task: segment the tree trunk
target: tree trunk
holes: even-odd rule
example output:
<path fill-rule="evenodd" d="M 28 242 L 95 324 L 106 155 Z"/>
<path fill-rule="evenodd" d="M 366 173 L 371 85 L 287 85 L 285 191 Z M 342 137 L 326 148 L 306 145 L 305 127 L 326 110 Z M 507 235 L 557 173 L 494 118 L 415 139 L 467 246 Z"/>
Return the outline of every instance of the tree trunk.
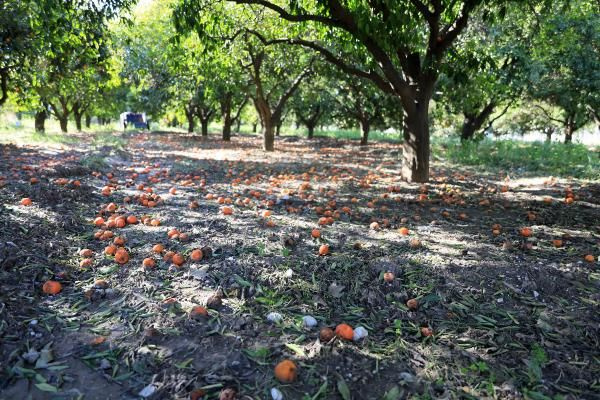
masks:
<path fill-rule="evenodd" d="M 308 132 L 308 139 L 313 139 L 314 137 L 314 131 L 315 125 L 313 124 L 307 124 Z"/>
<path fill-rule="evenodd" d="M 60 116 L 62 117 L 57 117 L 59 121 L 61 131 L 64 133 L 67 133 L 68 131 L 68 117 L 66 116 Z"/>
<path fill-rule="evenodd" d="M 86 113 L 85 120 L 85 127 L 89 129 L 91 126 L 91 119 L 92 119 L 91 115 L 87 114 Z"/>
<path fill-rule="evenodd" d="M 253 126 L 252 131 L 254 133 L 258 132 L 257 131 L 257 127 L 258 123 L 255 123 L 251 126 Z"/>
<path fill-rule="evenodd" d="M 275 134 L 278 138 L 280 135 L 280 131 L 282 124 L 282 122 L 279 122 L 276 126 L 276 130 Z"/>
<path fill-rule="evenodd" d="M 187 129 L 188 133 L 193 133 L 195 128 L 195 125 L 194 114 L 189 112 L 186 112 L 186 116 L 188 121 L 188 127 Z"/>
<path fill-rule="evenodd" d="M 553 130 L 551 128 L 547 128 L 545 132 L 546 138 L 546 142 L 549 143 L 551 142 L 552 138 Z"/>
<path fill-rule="evenodd" d="M 201 134 L 203 137 L 207 137 L 208 135 L 208 133 L 209 119 L 201 119 Z"/>
<path fill-rule="evenodd" d="M 221 117 L 223 122 L 222 133 L 222 141 L 230 141 L 231 137 L 231 127 L 233 123 L 231 115 L 232 103 L 232 95 L 225 95 L 221 100 L 220 109 L 221 107 Z"/>
<path fill-rule="evenodd" d="M 47 118 L 47 114 L 46 110 L 41 110 L 43 111 L 37 111 L 35 115 L 34 125 L 35 127 L 35 131 L 37 132 L 44 133 L 45 131 L 45 122 Z"/>
<path fill-rule="evenodd" d="M 572 143 L 572 137 L 575 130 L 575 117 L 573 116 L 568 116 L 566 120 L 565 127 L 565 134 L 564 143 L 567 144 Z"/>
<path fill-rule="evenodd" d="M 225 141 L 230 141 L 231 139 L 231 131 L 232 121 L 228 118 L 224 118 L 222 134 L 222 140 Z"/>
<path fill-rule="evenodd" d="M 417 105 L 412 113 L 405 114 L 403 132 L 404 138 L 403 149 L 402 174 L 403 178 L 411 182 L 426 183 L 429 179 L 430 133 L 429 135 L 428 106 L 428 100 Z"/>
<path fill-rule="evenodd" d="M 480 130 L 484 123 L 492 113 L 496 105 L 494 102 L 490 102 L 478 113 L 463 113 L 465 117 L 461 133 L 461 141 L 472 140 L 474 137 L 476 132 Z"/>
<path fill-rule="evenodd" d="M 567 144 L 572 143 L 573 129 L 572 125 L 567 125 L 565 128 L 565 134 L 564 143 Z"/>
<path fill-rule="evenodd" d="M 461 132 L 461 137 L 460 137 L 462 142 L 472 140 L 474 136 L 476 130 L 475 123 L 475 118 L 473 115 L 469 114 L 465 114 L 464 113 L 465 117 Z"/>
<path fill-rule="evenodd" d="M 364 121 L 360 121 L 361 129 L 361 137 L 360 146 L 364 146 L 368 144 L 368 140 L 370 129 L 370 122 L 367 120 L 362 120 Z"/>
<path fill-rule="evenodd" d="M 265 121 L 263 125 L 263 148 L 264 150 L 269 152 L 274 151 L 274 142 L 275 138 L 274 125 L 269 121 L 270 122 Z"/>
<path fill-rule="evenodd" d="M 237 120 L 236 132 L 239 133 L 241 129 L 241 118 L 240 116 Z"/>
<path fill-rule="evenodd" d="M 82 119 L 83 115 L 79 113 L 75 113 L 74 116 L 77 131 L 80 132 L 82 131 Z"/>

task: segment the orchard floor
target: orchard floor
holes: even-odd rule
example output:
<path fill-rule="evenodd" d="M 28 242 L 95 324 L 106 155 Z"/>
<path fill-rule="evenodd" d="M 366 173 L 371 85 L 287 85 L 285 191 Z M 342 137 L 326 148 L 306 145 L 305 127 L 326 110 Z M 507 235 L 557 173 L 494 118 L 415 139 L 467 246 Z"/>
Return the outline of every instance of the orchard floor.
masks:
<path fill-rule="evenodd" d="M 434 162 L 431 183 L 423 186 L 400 181 L 398 145 L 376 144 L 363 148 L 346 141 L 281 138 L 273 155 L 261 152 L 259 138 L 235 137 L 231 143 L 157 132 L 122 136 L 123 148 L 106 146 L 92 149 L 90 135 L 76 136 L 77 145 L 0 145 L 0 343 L 0 399 L 133 399 L 145 396 L 152 399 L 218 398 L 224 389 L 233 388 L 239 399 L 271 399 L 274 387 L 287 399 L 401 399 L 498 398 L 509 399 L 600 398 L 600 265 L 584 261 L 585 254 L 600 255 L 600 183 L 467 170 Z M 96 239 L 93 221 L 110 201 L 118 204 L 117 215 L 150 216 L 161 221 L 158 227 L 136 224 L 111 230 L 123 238 L 131 259 L 122 267 L 103 251 L 108 242 Z M 335 339 L 327 343 L 319 341 L 319 329 L 341 323 L 367 328 L 368 337 L 358 342 Z M 273 366 L 287 357 L 298 364 L 298 380 L 285 384 L 275 380 Z M 185 263 L 178 268 L 151 252 L 157 242 L 185 256 Z M 152 209 L 136 202 L 139 183 L 151 188 L 163 199 Z M 61 281 L 64 289 L 58 295 L 44 295 L 41 287 L 48 278 Z M 333 213 L 336 221 L 321 228 L 321 239 L 310 237 L 323 213 Z M 210 297 L 209 317 L 197 319 L 188 316 L 193 305 L 205 305 Z M 80 268 L 81 248 L 93 249 L 92 265 Z M 231 198 L 233 215 L 223 215 L 217 197 Z M 166 232 L 174 228 L 189 235 L 188 241 L 170 240 Z M 309 329 L 302 327 L 302 316 L 315 316 L 319 326 Z M 157 266 L 144 271 L 141 260 L 154 256 Z M 204 259 L 192 262 L 190 251 L 203 248 Z M 283 316 L 279 324 L 266 321 L 272 311 Z M 330 255 L 317 255 L 321 244 L 330 244 Z M 533 235 L 526 240 L 519 232 L 522 227 L 530 227 Z M 405 302 L 416 297 L 419 308 L 410 311 Z M 112 181 L 114 190 L 106 197 L 100 191 Z M 571 204 L 564 203 L 570 187 L 576 200 Z M 33 199 L 30 207 L 19 205 L 24 196 Z M 385 272 L 395 273 L 392 283 L 382 279 Z M 434 336 L 423 337 L 422 327 L 430 327 Z M 409 236 L 399 234 L 399 227 L 409 228 Z M 553 246 L 552 239 L 562 239 L 562 247 Z"/>

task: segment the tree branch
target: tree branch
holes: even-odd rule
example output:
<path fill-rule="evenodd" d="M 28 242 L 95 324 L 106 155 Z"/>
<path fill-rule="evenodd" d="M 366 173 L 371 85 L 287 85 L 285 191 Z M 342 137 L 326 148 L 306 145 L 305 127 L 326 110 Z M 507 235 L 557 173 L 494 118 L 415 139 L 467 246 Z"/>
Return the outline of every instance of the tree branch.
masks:
<path fill-rule="evenodd" d="M 558 119 L 551 116 L 548 111 L 541 106 L 537 104 L 534 104 L 534 108 L 535 107 L 541 110 L 543 113 L 549 120 L 560 123 L 560 124 L 565 125 L 567 121 Z"/>
<path fill-rule="evenodd" d="M 271 2 L 264 0 L 228 0 L 234 2 L 238 4 L 259 5 L 269 9 L 279 14 L 280 17 L 289 21 L 294 22 L 305 22 L 312 21 L 322 23 L 331 26 L 341 27 L 340 22 L 334 19 L 321 16 L 317 15 L 307 14 L 294 14 L 287 12 L 284 8 L 277 5 Z"/>
<path fill-rule="evenodd" d="M 272 114 L 276 119 L 280 118 L 284 106 L 287 101 L 293 94 L 299 86 L 303 79 L 307 77 L 312 71 L 312 66 L 314 58 L 309 64 L 295 79 L 292 84 L 283 94 L 277 103 Z"/>
<path fill-rule="evenodd" d="M 258 32 L 250 29 L 249 32 L 256 36 L 265 45 L 284 44 L 297 45 L 314 50 L 323 56 L 327 61 L 336 66 L 346 73 L 373 81 L 380 89 L 387 93 L 393 94 L 394 90 L 386 80 L 380 75 L 374 71 L 370 71 L 368 72 L 347 64 L 340 58 L 335 55 L 329 50 L 315 42 L 301 39 L 274 39 L 268 40 Z"/>

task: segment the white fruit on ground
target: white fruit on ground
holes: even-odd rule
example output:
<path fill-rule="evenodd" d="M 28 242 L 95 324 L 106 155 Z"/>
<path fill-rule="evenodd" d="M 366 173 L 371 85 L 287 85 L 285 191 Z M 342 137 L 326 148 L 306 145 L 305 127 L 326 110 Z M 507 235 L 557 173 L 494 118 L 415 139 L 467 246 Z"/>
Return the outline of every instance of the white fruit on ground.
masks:
<path fill-rule="evenodd" d="M 303 324 L 303 326 L 307 328 L 311 328 L 317 325 L 317 320 L 313 317 L 309 315 L 307 315 L 302 318 Z"/>
<path fill-rule="evenodd" d="M 272 388 L 270 392 L 271 392 L 271 396 L 273 400 L 282 400 L 284 399 L 283 394 L 280 390 L 276 388 Z"/>
<path fill-rule="evenodd" d="M 271 312 L 267 314 L 266 318 L 269 322 L 273 323 L 277 323 L 281 322 L 282 318 L 283 318 L 281 314 L 277 312 Z"/>
<path fill-rule="evenodd" d="M 353 337 L 353 341 L 358 341 L 363 339 L 367 337 L 368 335 L 368 331 L 363 327 L 359 326 L 354 329 Z"/>

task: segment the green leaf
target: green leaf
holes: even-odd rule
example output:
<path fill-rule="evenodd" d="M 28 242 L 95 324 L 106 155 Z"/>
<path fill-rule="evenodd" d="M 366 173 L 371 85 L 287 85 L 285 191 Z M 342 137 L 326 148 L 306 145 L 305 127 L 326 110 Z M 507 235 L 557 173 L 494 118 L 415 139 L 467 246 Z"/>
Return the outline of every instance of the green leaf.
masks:
<path fill-rule="evenodd" d="M 287 347 L 299 356 L 302 357 L 306 357 L 306 354 L 303 349 L 299 346 L 295 344 L 291 343 L 286 343 L 285 346 Z"/>
<path fill-rule="evenodd" d="M 344 400 L 350 400 L 351 396 L 350 391 L 344 379 L 340 378 L 337 383 L 337 387 L 338 391 Z"/>
<path fill-rule="evenodd" d="M 193 358 L 188 358 L 190 359 L 187 359 L 178 364 L 175 364 L 175 366 L 179 369 L 184 369 L 188 367 L 191 363 L 193 360 Z"/>
<path fill-rule="evenodd" d="M 385 394 L 383 398 L 383 400 L 397 400 L 401 397 L 401 393 L 399 388 L 397 387 L 399 386 L 395 386 L 387 392 Z"/>
<path fill-rule="evenodd" d="M 46 392 L 50 392 L 54 393 L 58 392 L 58 388 L 47 383 L 38 383 L 34 385 L 40 390 Z"/>

